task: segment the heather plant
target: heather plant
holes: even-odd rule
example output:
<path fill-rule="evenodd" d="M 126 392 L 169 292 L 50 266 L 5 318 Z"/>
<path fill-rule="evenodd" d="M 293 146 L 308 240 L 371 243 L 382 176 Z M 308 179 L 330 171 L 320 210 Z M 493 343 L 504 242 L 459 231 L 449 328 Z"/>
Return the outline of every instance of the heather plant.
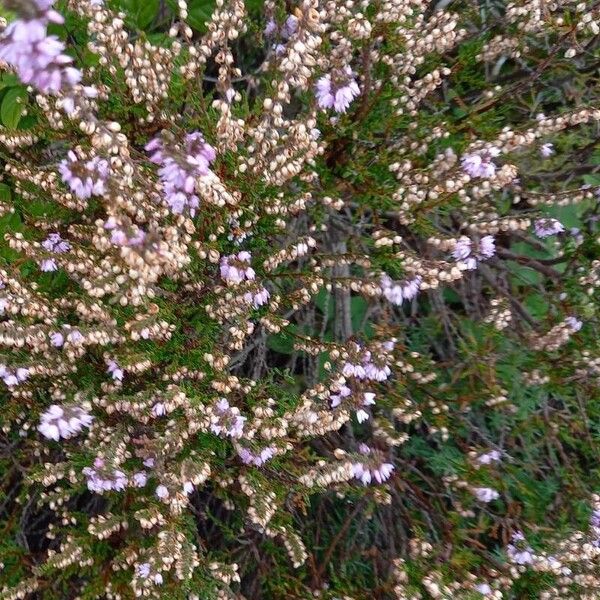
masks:
<path fill-rule="evenodd" d="M 600 5 L 590 2 L 347 0 L 247 0 L 6 0 L 0 40 L 0 230 L 0 413 L 1 599 L 243 599 L 597 598 L 600 594 L 600 481 L 598 464 L 600 357 L 597 292 L 600 285 L 598 56 Z"/>

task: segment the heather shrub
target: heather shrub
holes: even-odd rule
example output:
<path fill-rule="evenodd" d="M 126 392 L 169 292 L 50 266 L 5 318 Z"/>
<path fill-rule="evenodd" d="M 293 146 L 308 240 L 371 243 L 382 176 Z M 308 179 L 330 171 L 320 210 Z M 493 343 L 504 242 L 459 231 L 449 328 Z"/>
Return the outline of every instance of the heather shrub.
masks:
<path fill-rule="evenodd" d="M 600 5 L 583 2 L 427 2 L 416 0 L 262 2 L 237 0 L 5 0 L 0 45 L 0 230 L 0 476 L 0 598 L 80 599 L 357 599 L 596 598 L 600 595 L 600 484 L 598 463 L 600 355 L 596 290 L 600 286 L 598 53 Z"/>

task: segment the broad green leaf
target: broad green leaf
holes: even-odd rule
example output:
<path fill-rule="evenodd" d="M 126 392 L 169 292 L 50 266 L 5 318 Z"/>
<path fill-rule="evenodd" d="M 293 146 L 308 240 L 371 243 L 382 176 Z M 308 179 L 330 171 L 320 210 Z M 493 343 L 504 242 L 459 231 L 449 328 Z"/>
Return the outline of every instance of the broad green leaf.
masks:
<path fill-rule="evenodd" d="M 121 0 L 121 5 L 124 11 L 137 27 L 142 30 L 148 27 L 153 21 L 158 14 L 159 6 L 159 0 Z"/>
<path fill-rule="evenodd" d="M 4 98 L 0 107 L 0 118 L 3 125 L 10 129 L 14 129 L 19 125 L 24 108 L 26 93 L 21 87 L 16 87 L 8 90 Z"/>

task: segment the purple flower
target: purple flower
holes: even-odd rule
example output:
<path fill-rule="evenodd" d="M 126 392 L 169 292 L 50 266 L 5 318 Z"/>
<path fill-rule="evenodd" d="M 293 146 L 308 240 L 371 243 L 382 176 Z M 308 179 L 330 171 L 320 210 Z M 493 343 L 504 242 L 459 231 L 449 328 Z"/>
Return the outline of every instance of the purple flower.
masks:
<path fill-rule="evenodd" d="M 479 592 L 481 594 L 485 596 L 493 594 L 492 593 L 492 589 L 489 584 L 485 583 L 480 583 L 475 586 L 475 590 Z"/>
<path fill-rule="evenodd" d="M 547 158 L 551 156 L 555 153 L 552 143 L 547 143 L 542 145 L 540 149 L 540 153 L 542 157 Z"/>
<path fill-rule="evenodd" d="M 265 27 L 263 32 L 265 36 L 272 36 L 277 30 L 277 25 L 274 19 L 272 17 L 267 23 Z"/>
<path fill-rule="evenodd" d="M 164 500 L 169 497 L 169 491 L 166 486 L 162 485 L 157 486 L 156 491 L 155 490 L 156 495 L 159 499 Z"/>
<path fill-rule="evenodd" d="M 64 344 L 64 337 L 62 333 L 58 332 L 54 332 L 50 334 L 50 339 L 52 346 L 57 347 L 62 347 Z"/>
<path fill-rule="evenodd" d="M 491 488 L 483 487 L 477 487 L 472 490 L 477 499 L 481 502 L 487 503 L 499 498 L 500 494 L 495 490 Z"/>
<path fill-rule="evenodd" d="M 33 18 L 21 18 L 14 21 L 7 27 L 0 40 L 0 58 L 12 66 L 22 82 L 34 86 L 43 93 L 56 94 L 65 88 L 73 86 L 80 82 L 82 75 L 80 71 L 71 66 L 72 58 L 64 54 L 65 46 L 56 36 L 48 36 L 47 31 L 47 26 L 50 22 L 57 23 L 64 23 L 63 18 L 51 8 L 53 2 L 38 3 L 39 13 Z"/>
<path fill-rule="evenodd" d="M 401 282 L 394 282 L 387 274 L 383 274 L 381 278 L 381 286 L 384 297 L 391 303 L 397 305 L 401 305 L 404 300 L 410 301 L 416 297 L 420 289 L 422 278 L 420 275 L 408 280 Z"/>
<path fill-rule="evenodd" d="M 480 465 L 488 465 L 492 463 L 492 462 L 496 462 L 501 460 L 501 454 L 498 450 L 493 450 L 489 452 L 481 455 L 474 460 Z"/>
<path fill-rule="evenodd" d="M 543 218 L 541 219 L 537 219 L 534 223 L 534 228 L 535 232 L 538 237 L 543 238 L 558 234 L 564 232 L 565 230 L 564 226 L 557 220 L 552 218 Z"/>
<path fill-rule="evenodd" d="M 136 487 L 140 488 L 145 486 L 147 482 L 148 476 L 147 478 L 147 473 L 145 471 L 141 471 L 135 473 L 132 478 L 132 482 L 134 487 Z"/>
<path fill-rule="evenodd" d="M 389 463 L 383 462 L 383 456 L 380 451 L 372 449 L 362 442 L 359 446 L 359 452 L 362 456 L 361 460 L 354 463 L 352 466 L 354 477 L 359 480 L 366 486 L 374 480 L 380 484 L 386 481 L 391 475 L 394 469 L 393 465 Z"/>
<path fill-rule="evenodd" d="M 85 427 L 90 427 L 94 417 L 79 406 L 66 406 L 52 405 L 42 414 L 38 430 L 44 437 L 57 441 L 61 438 L 66 439 L 70 438 L 76 435 Z"/>
<path fill-rule="evenodd" d="M 266 288 L 262 287 L 256 292 L 246 292 L 244 295 L 244 300 L 247 304 L 252 305 L 256 309 L 268 303 L 270 296 L 269 292 Z"/>
<path fill-rule="evenodd" d="M 344 385 L 342 385 L 339 390 L 336 394 L 331 394 L 330 397 L 331 408 L 335 408 L 339 406 L 345 398 L 351 397 L 352 392 L 350 388 Z"/>
<path fill-rule="evenodd" d="M 245 250 L 235 255 L 222 257 L 220 265 L 220 271 L 222 279 L 229 283 L 238 284 L 245 280 L 255 280 L 255 273 L 250 264 L 251 258 L 251 254 Z"/>
<path fill-rule="evenodd" d="M 262 466 L 275 455 L 275 449 L 269 446 L 256 453 L 244 447 L 238 447 L 238 455 L 244 464 L 260 467 Z"/>
<path fill-rule="evenodd" d="M 238 438 L 242 437 L 244 424 L 247 418 L 242 416 L 238 408 L 230 406 L 228 401 L 222 397 L 214 406 L 212 410 L 211 423 L 210 427 L 211 431 L 217 435 L 223 434 L 233 438 Z"/>
<path fill-rule="evenodd" d="M 534 557 L 533 549 L 529 546 L 528 546 L 522 533 L 520 532 L 515 532 L 512 536 L 512 543 L 507 546 L 507 553 L 509 558 L 513 563 L 521 565 L 532 564 Z"/>
<path fill-rule="evenodd" d="M 117 469 L 111 470 L 106 468 L 104 459 L 97 457 L 94 461 L 93 467 L 86 467 L 81 471 L 87 477 L 87 486 L 89 490 L 101 494 L 106 491 L 122 491 L 127 487 L 128 483 L 127 477 L 123 471 Z"/>
<path fill-rule="evenodd" d="M 570 316 L 565 318 L 565 322 L 572 331 L 572 332 L 576 332 L 580 330 L 581 329 L 583 324 L 580 320 L 573 316 Z"/>
<path fill-rule="evenodd" d="M 81 160 L 73 151 L 69 151 L 68 157 L 61 162 L 58 169 L 64 182 L 79 199 L 87 199 L 94 195 L 103 195 L 106 190 L 106 182 L 110 174 L 110 167 L 107 161 L 96 156 L 90 160 Z"/>
<path fill-rule="evenodd" d="M 316 84 L 316 96 L 317 102 L 320 108 L 327 109 L 333 108 L 337 113 L 345 113 L 353 100 L 360 95 L 360 89 L 354 78 L 354 74 L 350 67 L 346 66 L 344 69 L 335 71 L 320 78 Z"/>
<path fill-rule="evenodd" d="M 472 270 L 477 267 L 478 261 L 482 261 L 492 257 L 496 253 L 494 236 L 489 235 L 483 237 L 478 243 L 468 238 L 463 237 L 456 241 L 455 247 L 452 251 L 452 256 L 458 261 L 464 264 L 468 270 Z"/>
<path fill-rule="evenodd" d="M 199 205 L 200 200 L 197 194 L 196 179 L 210 173 L 210 164 L 216 159 L 216 153 L 213 147 L 207 143 L 200 131 L 185 135 L 183 147 L 173 143 L 167 145 L 164 136 L 154 139 L 146 145 L 145 150 L 151 153 L 150 161 L 161 166 L 158 172 L 165 192 L 165 199 L 174 214 L 182 214 L 187 210 L 193 217 Z"/>
<path fill-rule="evenodd" d="M 27 380 L 30 374 L 29 369 L 21 367 L 14 369 L 10 369 L 4 365 L 0 363 L 0 377 L 8 387 L 14 387 Z"/>
<path fill-rule="evenodd" d="M 124 370 L 120 367 L 116 361 L 110 360 L 108 363 L 107 372 L 112 375 L 113 380 L 118 381 L 122 381 L 124 377 Z"/>
<path fill-rule="evenodd" d="M 64 253 L 70 250 L 70 244 L 62 239 L 59 233 L 52 233 L 46 240 L 41 243 L 42 247 L 48 251 L 58 254 Z M 46 258 L 38 262 L 40 269 L 44 272 L 49 272 L 58 270 L 58 266 L 56 262 L 53 258 Z"/>
<path fill-rule="evenodd" d="M 491 147 L 486 150 L 478 153 L 472 153 L 464 155 L 461 160 L 461 165 L 464 171 L 472 178 L 490 178 L 494 176 L 496 171 L 496 166 L 491 160 L 500 154 L 500 149 L 493 147 Z"/>
<path fill-rule="evenodd" d="M 284 39 L 288 39 L 294 35 L 298 29 L 299 19 L 294 15 L 289 15 L 286 20 L 283 26 L 281 34 Z"/>

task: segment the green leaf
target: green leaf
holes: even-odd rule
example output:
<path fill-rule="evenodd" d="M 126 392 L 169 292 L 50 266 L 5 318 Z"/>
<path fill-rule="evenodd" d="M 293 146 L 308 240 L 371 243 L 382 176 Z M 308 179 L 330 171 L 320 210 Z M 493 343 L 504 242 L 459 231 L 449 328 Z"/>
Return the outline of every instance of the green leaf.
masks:
<path fill-rule="evenodd" d="M 10 129 L 16 129 L 21 119 L 22 114 L 24 110 L 24 104 L 26 97 L 25 91 L 19 87 L 9 89 L 4 98 L 0 107 L 0 118 L 4 126 Z"/>
<path fill-rule="evenodd" d="M 131 19 L 136 26 L 138 28 L 143 30 L 149 26 L 153 21 L 158 13 L 159 7 L 159 0 L 122 0 L 121 3 L 123 9 Z"/>
<path fill-rule="evenodd" d="M 0 184 L 0 202 L 10 202 L 12 196 L 10 188 L 7 184 L 1 183 Z"/>
<path fill-rule="evenodd" d="M 200 32 L 206 31 L 206 23 L 210 20 L 215 4 L 214 0 L 198 0 L 191 3 L 189 8 L 187 22 L 192 28 Z"/>

